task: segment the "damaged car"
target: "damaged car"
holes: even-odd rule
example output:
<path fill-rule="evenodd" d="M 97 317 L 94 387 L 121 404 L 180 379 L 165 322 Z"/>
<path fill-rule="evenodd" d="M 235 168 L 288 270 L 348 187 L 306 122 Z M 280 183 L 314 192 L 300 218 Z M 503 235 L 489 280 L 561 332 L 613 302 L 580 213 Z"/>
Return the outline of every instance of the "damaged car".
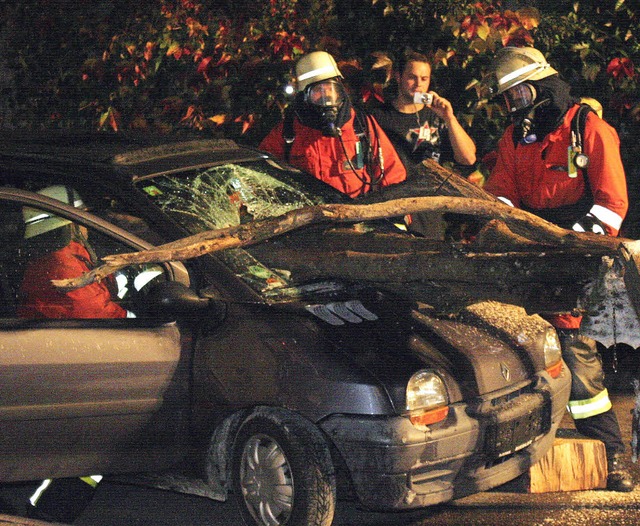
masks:
<path fill-rule="evenodd" d="M 246 525 L 330 525 L 338 499 L 353 499 L 366 509 L 395 511 L 424 507 L 493 488 L 521 475 L 550 449 L 569 397 L 570 375 L 562 361 L 558 338 L 549 323 L 517 306 L 489 299 L 446 309 L 447 291 L 431 283 L 400 284 L 392 269 L 387 280 L 371 279 L 365 257 L 350 257 L 380 243 L 401 248 L 412 236 L 394 218 L 308 225 L 278 234 L 279 218 L 313 207 L 346 202 L 333 189 L 257 150 L 219 139 L 162 139 L 107 135 L 20 136 L 15 134 L 0 141 L 0 201 L 3 212 L 0 341 L 0 420 L 0 482 L 9 482 L 103 474 L 160 473 L 188 465 L 193 480 L 202 480 L 219 499 L 233 498 Z M 20 314 L 25 270 L 36 255 L 38 235 L 25 236 L 25 220 L 81 224 L 98 258 L 163 249 L 167 257 L 123 266 L 113 273 L 114 300 L 132 316 L 119 318 L 27 317 Z M 207 245 L 213 231 L 234 242 L 223 250 L 193 252 L 187 258 L 180 249 Z M 82 206 L 54 198 L 42 189 L 60 186 L 81 197 Z M 258 225 L 272 225 L 273 235 L 238 244 L 239 232 L 255 234 Z M 355 266 L 347 276 L 326 269 L 332 260 L 335 267 Z"/>

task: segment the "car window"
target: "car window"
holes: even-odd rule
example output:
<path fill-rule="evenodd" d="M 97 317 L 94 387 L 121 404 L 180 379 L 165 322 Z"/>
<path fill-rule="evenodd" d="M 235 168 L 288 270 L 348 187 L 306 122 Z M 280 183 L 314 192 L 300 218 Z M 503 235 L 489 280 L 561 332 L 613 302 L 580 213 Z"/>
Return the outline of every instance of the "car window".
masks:
<path fill-rule="evenodd" d="M 0 278 L 2 296 L 4 301 L 2 317 L 43 319 L 114 318 L 132 318 L 138 316 L 144 304 L 141 297 L 151 284 L 166 279 L 163 267 L 155 264 L 131 265 L 100 281 L 75 290 L 63 291 L 53 286 L 50 280 L 76 278 L 95 267 L 103 255 L 133 251 L 130 247 L 94 229 L 89 228 L 41 208 L 30 206 L 21 206 L 15 203 L 6 203 L 1 206 L 12 212 L 6 215 L 2 231 L 2 270 Z"/>
<path fill-rule="evenodd" d="M 198 234 L 204 231 L 237 226 L 250 221 L 272 218 L 302 207 L 336 201 L 335 193 L 320 186 L 314 189 L 315 181 L 301 173 L 285 171 L 264 161 L 239 164 L 227 164 L 183 173 L 164 175 L 141 181 L 139 185 L 148 197 L 168 215 L 178 222 L 191 234 Z M 228 249 L 216 254 L 235 274 L 257 292 L 262 293 L 284 288 L 290 285 L 288 273 L 274 270 L 263 264 L 244 249 Z"/>
<path fill-rule="evenodd" d="M 351 202 L 348 198 L 327 185 L 302 172 L 284 169 L 267 161 L 254 161 L 245 163 L 230 163 L 202 169 L 168 174 L 142 179 L 136 183 L 154 204 L 184 227 L 188 232 L 195 235 L 205 231 L 237 226 L 250 221 L 257 221 L 277 217 L 294 210 L 321 204 Z M 241 279 L 255 291 L 272 301 L 287 300 L 301 292 L 300 287 L 314 289 L 313 285 L 309 288 L 305 277 L 301 280 L 284 266 L 279 264 L 274 266 L 261 260 L 258 244 L 244 249 L 228 249 L 216 252 L 215 256 L 224 262 L 237 277 Z M 390 223 L 383 225 L 374 228 L 390 228 Z"/>
<path fill-rule="evenodd" d="M 275 217 L 295 209 L 322 203 L 325 199 L 322 195 L 312 193 L 283 172 L 265 162 L 260 163 L 228 164 L 190 172 L 156 177 L 139 182 L 140 187 L 163 211 L 174 218 L 191 233 L 195 234 L 208 230 L 236 226 L 249 221 Z M 309 176 L 299 175 L 304 178 Z"/>

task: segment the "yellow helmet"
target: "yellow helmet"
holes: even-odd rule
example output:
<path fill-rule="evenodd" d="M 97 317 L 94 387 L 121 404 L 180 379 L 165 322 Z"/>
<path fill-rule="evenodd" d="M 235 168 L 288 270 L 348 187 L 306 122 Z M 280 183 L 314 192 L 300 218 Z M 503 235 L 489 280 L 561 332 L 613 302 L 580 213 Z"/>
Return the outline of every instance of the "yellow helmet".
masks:
<path fill-rule="evenodd" d="M 302 92 L 308 85 L 325 80 L 337 77 L 343 78 L 334 59 L 329 53 L 322 51 L 316 51 L 303 56 L 298 61 L 295 68 L 296 72 L 297 88 L 298 92 Z"/>
<path fill-rule="evenodd" d="M 483 80 L 484 91 L 486 95 L 493 96 L 500 94 L 513 87 L 523 82 L 540 80 L 558 73 L 555 69 L 550 66 L 540 51 L 531 47 L 510 47 L 502 48 L 497 52 L 492 65 L 491 71 Z"/>

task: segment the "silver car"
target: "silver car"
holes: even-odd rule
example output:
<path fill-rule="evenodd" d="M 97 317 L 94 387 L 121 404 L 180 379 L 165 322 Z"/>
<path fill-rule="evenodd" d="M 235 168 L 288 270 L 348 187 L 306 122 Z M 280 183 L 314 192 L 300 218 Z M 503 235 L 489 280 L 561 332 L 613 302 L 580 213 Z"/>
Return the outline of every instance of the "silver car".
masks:
<path fill-rule="evenodd" d="M 477 302 L 445 315 L 432 305 L 429 294 L 368 281 L 313 274 L 312 264 L 286 267 L 292 258 L 329 247 L 366 246 L 362 236 L 405 236 L 389 220 L 356 225 L 318 225 L 243 248 L 234 248 L 182 261 L 139 263 L 116 271 L 114 300 L 135 318 L 41 318 L 20 316 L 24 276 L 36 250 L 24 235 L 25 209 L 85 227 L 97 257 L 139 251 L 201 233 L 274 217 L 306 206 L 339 201 L 343 198 L 311 177 L 275 162 L 267 154 L 223 140 L 183 140 L 50 134 L 23 138 L 14 135 L 0 141 L 0 206 L 2 210 L 0 354 L 0 482 L 11 482 L 98 474 L 155 473 L 186 465 L 222 499 L 232 497 L 247 525 L 330 525 L 338 498 L 353 498 L 372 510 L 402 510 L 428 506 L 499 486 L 523 473 L 549 450 L 569 398 L 570 376 L 562 361 L 555 331 L 538 316 L 528 316 L 522 308 L 491 301 Z M 83 198 L 80 208 L 36 192 L 53 185 L 71 188 Z"/>

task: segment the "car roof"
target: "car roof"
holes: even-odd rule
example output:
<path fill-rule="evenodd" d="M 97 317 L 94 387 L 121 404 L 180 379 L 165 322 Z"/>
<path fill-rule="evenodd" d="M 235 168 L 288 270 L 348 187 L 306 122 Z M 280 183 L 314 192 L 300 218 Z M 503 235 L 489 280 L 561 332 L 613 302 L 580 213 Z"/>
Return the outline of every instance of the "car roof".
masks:
<path fill-rule="evenodd" d="M 229 139 L 209 138 L 191 135 L 164 136 L 145 133 L 120 133 L 60 130 L 38 132 L 0 132 L 0 154 L 4 159 L 41 160 L 52 159 L 57 163 L 66 162 L 73 165 L 88 164 L 117 168 L 120 173 L 128 173 L 133 180 L 170 172 L 176 169 L 194 168 L 222 163 L 248 161 L 268 158 L 267 154 L 247 146 L 242 146 Z"/>

